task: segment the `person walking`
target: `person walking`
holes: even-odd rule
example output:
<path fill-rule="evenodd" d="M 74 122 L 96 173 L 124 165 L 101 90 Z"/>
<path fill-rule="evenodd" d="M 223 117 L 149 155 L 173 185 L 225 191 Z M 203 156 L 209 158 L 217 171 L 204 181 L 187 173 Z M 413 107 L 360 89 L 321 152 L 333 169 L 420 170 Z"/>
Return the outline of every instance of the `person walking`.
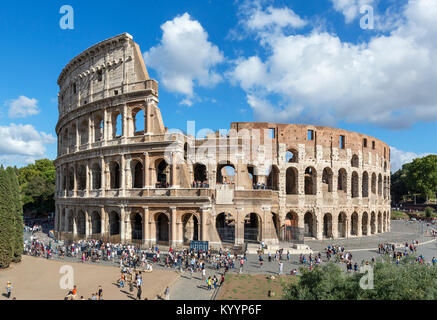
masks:
<path fill-rule="evenodd" d="M 281 260 L 279 263 L 279 275 L 282 275 L 283 273 L 283 263 Z"/>
<path fill-rule="evenodd" d="M 165 300 L 170 300 L 170 290 L 168 286 L 165 290 L 164 294 L 165 296 Z"/>
<path fill-rule="evenodd" d="M 10 299 L 11 293 L 13 286 L 12 288 L 12 284 L 9 280 L 7 283 L 6 289 L 7 295 L 7 299 Z"/>

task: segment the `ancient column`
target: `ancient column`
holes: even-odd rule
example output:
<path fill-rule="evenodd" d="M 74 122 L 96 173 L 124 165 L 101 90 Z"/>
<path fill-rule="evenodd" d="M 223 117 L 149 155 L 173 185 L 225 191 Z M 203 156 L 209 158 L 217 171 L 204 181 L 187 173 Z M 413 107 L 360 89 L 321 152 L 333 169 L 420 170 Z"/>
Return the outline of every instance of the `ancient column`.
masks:
<path fill-rule="evenodd" d="M 149 230 L 149 208 L 146 206 L 143 207 L 144 211 L 142 222 L 144 224 L 142 225 L 143 229 L 143 245 L 150 245 Z"/>

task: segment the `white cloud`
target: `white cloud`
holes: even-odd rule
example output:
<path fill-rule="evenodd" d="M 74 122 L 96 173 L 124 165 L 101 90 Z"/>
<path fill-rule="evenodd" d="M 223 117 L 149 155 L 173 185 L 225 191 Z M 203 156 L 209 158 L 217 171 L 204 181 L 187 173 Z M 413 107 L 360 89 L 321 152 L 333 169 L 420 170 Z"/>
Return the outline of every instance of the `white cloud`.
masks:
<path fill-rule="evenodd" d="M 256 56 L 239 58 L 230 74 L 230 79 L 241 86 L 246 92 L 249 104 L 254 111 L 256 120 L 269 121 L 279 121 L 310 122 L 334 126 L 338 120 L 343 120 L 350 123 L 371 123 L 382 127 L 395 128 L 408 127 L 419 121 L 437 121 L 437 97 L 434 93 L 437 82 L 437 2 L 430 0 L 411 0 L 401 14 L 406 20 L 387 35 L 378 35 L 366 42 L 355 44 L 344 42 L 337 36 L 326 32 L 315 30 L 306 35 L 290 35 L 274 32 L 269 38 L 263 33 L 260 43 L 266 50 L 266 59 Z"/>
<path fill-rule="evenodd" d="M 277 26 L 282 28 L 287 27 L 300 28 L 306 25 L 306 21 L 302 19 L 292 10 L 286 7 L 284 8 L 275 8 L 270 6 L 264 11 L 259 8 L 259 7 L 252 11 L 246 24 L 249 29 L 256 30 Z"/>
<path fill-rule="evenodd" d="M 356 19 L 360 12 L 360 8 L 365 5 L 370 5 L 375 2 L 373 1 L 375 0 L 330 0 L 333 4 L 335 10 L 342 13 L 345 17 L 345 21 L 346 23 L 350 23 Z"/>
<path fill-rule="evenodd" d="M 42 132 L 38 132 L 31 124 L 24 125 L 20 124 L 11 124 L 8 126 L 0 126 L 0 151 L 1 159 L 5 160 L 10 159 L 16 159 L 27 162 L 31 162 L 38 158 L 44 157 L 46 150 L 46 144 L 51 144 L 56 142 L 56 139 L 53 135 Z"/>
<path fill-rule="evenodd" d="M 9 117 L 12 118 L 23 118 L 27 116 L 34 115 L 38 114 L 40 111 L 38 105 L 38 100 L 24 96 L 21 96 L 17 98 L 17 99 L 6 102 L 6 105 L 9 106 Z"/>
<path fill-rule="evenodd" d="M 208 41 L 208 35 L 202 26 L 198 21 L 192 19 L 188 13 L 178 16 L 172 20 L 165 22 L 161 27 L 163 34 L 162 38 L 159 44 L 143 54 L 147 66 L 155 69 L 158 73 L 161 83 L 170 91 L 183 94 L 185 98 L 182 103 L 189 105 L 194 97 L 194 87 L 197 85 L 204 87 L 211 87 L 222 81 L 221 77 L 214 69 L 218 64 L 224 61 L 224 56 L 217 46 Z"/>
<path fill-rule="evenodd" d="M 390 147 L 390 160 L 391 170 L 393 173 L 402 168 L 402 165 L 413 161 L 414 159 L 423 157 L 429 155 L 429 153 L 423 153 L 419 154 L 412 152 L 408 152 L 400 150 L 394 147 Z"/>

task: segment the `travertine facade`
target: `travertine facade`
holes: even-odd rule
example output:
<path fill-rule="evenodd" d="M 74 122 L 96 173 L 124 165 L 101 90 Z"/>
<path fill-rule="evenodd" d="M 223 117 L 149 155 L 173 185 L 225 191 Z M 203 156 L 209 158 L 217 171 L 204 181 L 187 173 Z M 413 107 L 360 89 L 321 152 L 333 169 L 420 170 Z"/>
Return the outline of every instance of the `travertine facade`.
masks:
<path fill-rule="evenodd" d="M 192 240 L 207 240 L 213 248 L 227 242 L 239 244 L 250 241 L 263 241 L 270 245 L 282 240 L 293 241 L 300 232 L 315 238 L 358 237 L 388 231 L 390 227 L 390 149 L 385 143 L 372 137 L 349 131 L 318 126 L 264 123 L 231 123 L 231 130 L 224 135 L 220 133 L 210 134 L 200 140 L 184 133 L 170 133 L 164 126 L 158 106 L 158 83 L 149 78 L 139 47 L 128 34 L 122 34 L 91 47 L 75 58 L 65 67 L 59 78 L 59 119 L 56 129 L 58 140 L 55 229 L 59 239 L 100 238 L 114 242 L 135 243 L 149 246 L 157 242 L 180 246 Z M 202 185 L 195 185 L 192 181 L 202 181 Z"/>

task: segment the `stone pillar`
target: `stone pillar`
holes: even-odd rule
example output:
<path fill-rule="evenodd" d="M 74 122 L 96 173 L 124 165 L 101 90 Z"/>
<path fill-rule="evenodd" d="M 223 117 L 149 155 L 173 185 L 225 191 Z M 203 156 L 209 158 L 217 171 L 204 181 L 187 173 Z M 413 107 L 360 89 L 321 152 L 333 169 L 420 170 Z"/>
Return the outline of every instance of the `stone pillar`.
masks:
<path fill-rule="evenodd" d="M 88 120 L 88 140 L 87 149 L 89 149 L 90 148 L 93 141 L 94 133 L 93 135 L 94 130 L 94 126 L 91 117 L 89 117 Z"/>
<path fill-rule="evenodd" d="M 72 231 L 73 237 L 74 239 L 77 235 L 77 213 L 75 209 L 73 212 L 73 229 Z"/>
<path fill-rule="evenodd" d="M 177 211 L 176 207 L 170 207 L 170 213 L 171 211 L 170 218 L 170 246 L 174 247 L 177 243 L 177 227 L 176 223 L 177 215 Z"/>
<path fill-rule="evenodd" d="M 77 181 L 77 166 L 75 163 L 73 167 L 74 168 L 74 172 L 73 177 L 74 181 L 73 192 L 73 196 L 76 197 L 77 197 L 78 186 Z"/>
<path fill-rule="evenodd" d="M 359 215 L 357 211 L 358 216 L 357 231 L 357 236 L 361 237 L 362 235 L 362 213 L 360 214 Z"/>
<path fill-rule="evenodd" d="M 75 144 L 75 148 L 74 152 L 77 152 L 79 149 L 79 140 L 80 142 L 79 135 L 79 121 L 77 120 L 75 121 L 76 127 L 75 125 L 76 129 L 76 133 L 75 138 L 76 139 Z"/>
<path fill-rule="evenodd" d="M 60 209 L 58 205 L 56 205 L 55 208 L 55 218 L 54 216 L 55 220 L 54 224 L 55 226 L 55 231 L 59 231 L 59 227 L 58 222 L 59 224 L 59 219 Z"/>
<path fill-rule="evenodd" d="M 108 119 L 108 113 L 105 107 L 104 111 L 103 120 L 103 130 L 102 145 L 105 146 L 106 146 L 108 139 L 109 141 L 110 125 L 110 119 Z"/>
<path fill-rule="evenodd" d="M 100 214 L 101 218 L 101 235 L 103 236 L 105 235 L 107 231 L 106 224 L 106 215 L 105 211 L 104 206 L 101 206 Z"/>
<path fill-rule="evenodd" d="M 146 102 L 145 106 L 145 110 L 144 114 L 145 118 L 145 128 L 144 133 L 146 134 L 150 134 L 152 133 L 151 126 L 151 119 L 152 107 L 152 103 L 150 102 Z"/>
<path fill-rule="evenodd" d="M 177 169 L 178 165 L 177 160 L 177 156 L 175 152 L 172 152 L 171 155 L 171 187 L 173 188 L 177 188 L 179 187 L 177 179 Z"/>
<path fill-rule="evenodd" d="M 149 170 L 149 165 L 150 159 L 148 151 L 143 154 L 144 155 L 143 170 L 144 168 L 143 177 L 143 188 L 147 188 L 150 187 Z"/>
<path fill-rule="evenodd" d="M 143 245 L 150 245 L 149 228 L 149 208 L 147 207 L 143 207 L 144 211 L 142 222 L 143 222 L 142 228 L 143 226 Z"/>
<path fill-rule="evenodd" d="M 332 214 L 332 235 L 333 239 L 335 239 L 339 238 L 338 231 L 338 215 Z"/>
<path fill-rule="evenodd" d="M 211 209 L 207 208 L 202 208 L 201 211 L 201 240 L 204 241 L 208 241 L 207 224 L 208 216 L 210 212 L 208 211 Z"/>
<path fill-rule="evenodd" d="M 240 244 L 244 244 L 244 216 L 243 208 L 236 208 L 236 212 L 235 227 L 235 244 L 239 245 Z"/>
<path fill-rule="evenodd" d="M 315 225 L 316 229 L 315 228 L 316 238 L 320 240 L 321 239 L 323 239 L 323 221 L 321 217 L 321 213 L 317 211 L 314 212 L 315 221 Z"/>
<path fill-rule="evenodd" d="M 123 143 L 127 142 L 125 141 L 128 136 L 127 132 L 128 130 L 128 122 L 127 109 L 127 105 L 125 104 L 123 105 L 122 118 L 122 139 Z"/>
<path fill-rule="evenodd" d="M 100 157 L 101 176 L 101 196 L 103 197 L 105 196 L 106 184 L 106 166 L 105 161 L 103 156 Z"/>
<path fill-rule="evenodd" d="M 126 239 L 126 225 L 125 208 L 124 206 L 120 206 L 120 239 L 121 243 L 125 243 Z"/>
<path fill-rule="evenodd" d="M 86 196 L 89 197 L 90 195 L 90 191 L 92 187 L 91 183 L 92 181 L 92 173 L 90 169 L 90 160 L 88 160 L 86 164 Z"/>
<path fill-rule="evenodd" d="M 90 233 L 89 226 L 90 228 L 89 217 L 88 210 L 84 210 L 85 218 L 85 239 L 87 239 L 89 237 Z"/>
<path fill-rule="evenodd" d="M 121 159 L 120 163 L 121 163 L 120 167 L 121 175 L 120 179 L 121 183 L 120 188 L 121 186 L 121 196 L 123 197 L 125 196 L 126 182 L 126 174 L 125 170 L 126 170 L 125 160 L 125 156 L 123 153 L 120 157 Z"/>

